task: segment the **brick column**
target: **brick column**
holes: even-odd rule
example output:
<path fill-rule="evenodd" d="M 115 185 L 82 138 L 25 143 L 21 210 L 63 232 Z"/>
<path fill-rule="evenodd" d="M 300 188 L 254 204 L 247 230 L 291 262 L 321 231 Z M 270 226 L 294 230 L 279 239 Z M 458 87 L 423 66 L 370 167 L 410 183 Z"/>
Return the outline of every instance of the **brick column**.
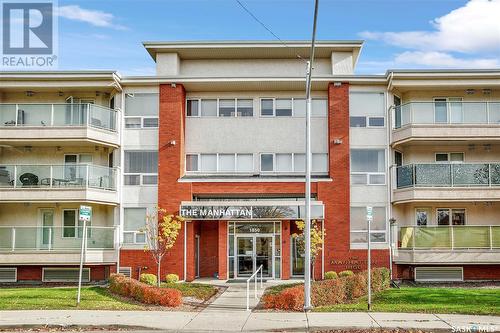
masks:
<path fill-rule="evenodd" d="M 228 278 L 227 274 L 228 264 L 228 253 L 227 242 L 228 232 L 227 227 L 228 229 L 227 221 L 219 221 L 218 224 L 218 275 L 220 280 L 225 280 Z"/>
<path fill-rule="evenodd" d="M 350 244 L 350 157 L 349 134 L 349 83 L 341 82 L 343 83 L 330 83 L 328 87 L 328 118 L 329 162 L 329 174 L 333 181 L 318 183 L 318 199 L 323 201 L 325 205 L 325 217 L 324 226 L 326 233 L 324 248 L 325 252 L 325 270 L 339 270 L 332 262 L 345 259 L 349 256 Z"/>
<path fill-rule="evenodd" d="M 186 226 L 187 226 L 187 239 L 186 262 L 186 281 L 193 281 L 195 278 L 195 247 L 194 226 L 194 222 L 187 222 Z"/>
<path fill-rule="evenodd" d="M 290 279 L 291 266 L 290 239 L 290 221 L 282 221 L 281 240 L 281 260 L 282 264 L 281 269 L 281 279 L 285 280 Z"/>
<path fill-rule="evenodd" d="M 161 84 L 159 91 L 159 125 L 158 166 L 158 206 L 169 213 L 178 214 L 180 203 L 184 200 L 191 200 L 191 184 L 187 183 L 179 183 L 178 180 L 184 173 L 184 144 L 185 112 L 185 102 L 186 94 L 183 86 L 179 84 L 175 85 L 165 84 Z M 166 273 L 173 273 L 178 274 L 181 279 L 185 279 L 184 272 L 184 238 L 185 232 L 184 223 L 174 246 L 166 255 L 162 263 L 162 276 Z M 153 266 L 149 262 L 148 266 Z"/>

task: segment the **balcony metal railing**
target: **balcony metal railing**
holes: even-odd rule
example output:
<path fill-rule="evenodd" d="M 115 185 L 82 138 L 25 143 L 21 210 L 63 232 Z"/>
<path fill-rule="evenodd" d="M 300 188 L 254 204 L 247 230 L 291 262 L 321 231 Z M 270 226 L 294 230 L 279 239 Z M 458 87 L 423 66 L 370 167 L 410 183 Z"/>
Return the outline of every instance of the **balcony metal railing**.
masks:
<path fill-rule="evenodd" d="M 434 164 L 412 164 L 396 167 L 396 186 L 398 189 L 412 187 L 477 187 L 500 186 L 500 163 L 448 163 L 442 164 L 436 163 Z"/>
<path fill-rule="evenodd" d="M 399 128 L 410 124 L 414 124 L 418 125 L 423 124 L 466 124 L 470 125 L 483 124 L 493 124 L 500 125 L 500 101 L 491 102 L 481 101 L 476 102 L 444 101 L 434 101 L 432 102 L 412 102 L 404 104 L 395 108 L 395 128 Z"/>
<path fill-rule="evenodd" d="M 33 251 L 72 251 L 79 252 L 81 248 L 81 244 L 83 232 L 83 227 L 80 223 L 74 226 L 67 226 L 63 227 L 49 226 L 42 227 L 38 226 L 0 226 L 0 252 Z M 111 227 L 91 226 L 87 228 L 87 239 L 86 250 L 111 250 L 116 248 L 117 232 L 117 227 Z"/>
<path fill-rule="evenodd" d="M 85 188 L 92 188 L 116 191 L 117 169 L 97 165 L 77 164 L 66 164 L 64 165 L 0 165 L 0 188 L 11 188 L 15 189 L 20 188 Z"/>
<path fill-rule="evenodd" d="M 500 225 L 478 226 L 471 226 L 458 225 L 454 226 L 416 226 L 400 227 L 398 235 L 398 248 L 402 250 L 443 250 L 466 249 L 500 249 Z"/>
<path fill-rule="evenodd" d="M 94 104 L 77 104 L 63 103 L 61 104 L 0 104 L 0 127 L 79 127 L 86 126 L 98 128 L 110 131 L 116 131 L 117 123 L 117 114 L 116 110 Z"/>

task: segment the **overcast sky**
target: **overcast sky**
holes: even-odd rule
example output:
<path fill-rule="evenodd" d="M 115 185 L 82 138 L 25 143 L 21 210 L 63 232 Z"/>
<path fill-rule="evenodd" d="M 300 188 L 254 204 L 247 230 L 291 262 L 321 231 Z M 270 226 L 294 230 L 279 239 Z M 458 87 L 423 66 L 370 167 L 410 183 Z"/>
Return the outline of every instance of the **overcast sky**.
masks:
<path fill-rule="evenodd" d="M 500 0 L 473 0 L 469 1 L 447 0 L 320 0 L 318 23 L 318 39 L 364 39 L 365 43 L 357 68 L 357 74 L 380 74 L 391 68 L 500 68 Z M 126 75 L 154 75 L 154 62 L 142 46 L 142 41 L 209 40 L 274 40 L 275 38 L 258 23 L 234 0 L 95 0 L 73 1 L 59 0 L 59 69 L 112 69 Z M 313 5 L 313 0 L 239 0 L 280 38 L 285 40 L 310 39 L 311 33 Z"/>

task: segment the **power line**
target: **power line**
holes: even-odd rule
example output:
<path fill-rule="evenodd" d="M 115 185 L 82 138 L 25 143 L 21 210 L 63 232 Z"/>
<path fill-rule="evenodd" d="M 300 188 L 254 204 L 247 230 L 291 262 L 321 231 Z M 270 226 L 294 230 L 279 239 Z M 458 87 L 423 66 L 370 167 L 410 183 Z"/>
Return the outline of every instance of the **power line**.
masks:
<path fill-rule="evenodd" d="M 241 7 L 244 11 L 245 11 L 257 22 L 266 30 L 279 41 L 286 47 L 289 48 L 291 47 L 284 41 L 267 26 L 254 14 L 239 0 L 235 0 Z M 298 53 L 295 54 L 297 58 L 302 60 L 305 61 Z"/>

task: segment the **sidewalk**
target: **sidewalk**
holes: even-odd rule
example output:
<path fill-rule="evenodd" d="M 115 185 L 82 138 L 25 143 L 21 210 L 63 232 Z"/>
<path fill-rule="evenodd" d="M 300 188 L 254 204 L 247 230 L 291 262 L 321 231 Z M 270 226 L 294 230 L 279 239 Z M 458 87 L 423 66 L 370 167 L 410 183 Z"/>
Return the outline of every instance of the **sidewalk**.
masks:
<path fill-rule="evenodd" d="M 98 311 L 76 310 L 54 310 L 0 311 L 0 328 L 24 325 L 66 325 L 103 326 L 112 325 L 142 327 L 153 329 L 180 331 L 225 331 L 229 332 L 242 331 L 246 332 L 255 331 L 288 330 L 305 331 L 317 329 L 342 328 L 350 327 L 359 328 L 374 328 L 381 327 L 390 328 L 443 329 L 460 328 L 464 332 L 468 328 L 470 333 L 472 326 L 483 327 L 489 332 L 500 331 L 500 317 L 488 316 L 453 315 L 390 313 L 368 313 L 364 312 L 346 313 L 279 313 L 249 312 L 242 310 L 221 309 L 220 311 L 200 312 L 138 311 Z"/>
<path fill-rule="evenodd" d="M 106 326 L 111 325 L 141 327 L 152 329 L 193 332 L 206 331 L 224 331 L 229 332 L 242 331 L 246 332 L 257 331 L 302 331 L 337 328 L 379 328 L 445 329 L 450 331 L 452 327 L 458 328 L 463 332 L 471 331 L 471 327 L 477 326 L 483 329 L 475 331 L 491 332 L 500 331 L 500 317 L 487 316 L 429 314 L 353 312 L 333 313 L 269 312 L 256 312 L 246 311 L 246 284 L 225 284 L 229 288 L 211 304 L 201 312 L 160 311 L 51 310 L 0 311 L 0 328 L 24 325 L 30 326 L 43 325 L 59 325 Z M 259 300 L 254 298 L 253 288 L 249 298 L 251 308 L 255 307 Z M 258 298 L 262 295 L 263 289 L 258 289 Z"/>

